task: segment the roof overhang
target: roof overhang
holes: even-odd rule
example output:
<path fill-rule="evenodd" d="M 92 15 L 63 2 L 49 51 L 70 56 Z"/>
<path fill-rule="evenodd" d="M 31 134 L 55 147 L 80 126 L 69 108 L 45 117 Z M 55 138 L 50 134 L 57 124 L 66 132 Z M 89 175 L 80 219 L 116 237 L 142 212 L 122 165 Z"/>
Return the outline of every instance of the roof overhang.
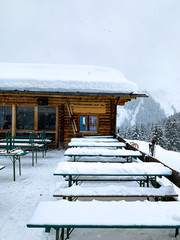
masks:
<path fill-rule="evenodd" d="M 23 95 L 21 94 L 34 95 L 50 95 L 48 96 L 54 95 L 71 96 L 84 96 L 101 97 L 123 97 L 132 98 L 143 97 L 147 97 L 149 96 L 145 93 L 132 93 L 134 92 L 129 93 L 117 92 L 117 93 L 99 92 L 56 92 L 38 91 L 27 91 L 9 90 L 0 90 L 0 94 L 16 94 Z"/>

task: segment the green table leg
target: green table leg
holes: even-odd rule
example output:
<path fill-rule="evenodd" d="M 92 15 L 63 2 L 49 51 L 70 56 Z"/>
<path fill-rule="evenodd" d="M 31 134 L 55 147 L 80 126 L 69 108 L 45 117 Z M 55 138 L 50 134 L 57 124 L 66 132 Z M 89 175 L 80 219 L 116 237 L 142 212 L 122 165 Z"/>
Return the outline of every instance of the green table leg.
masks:
<path fill-rule="evenodd" d="M 179 233 L 179 229 L 177 227 L 175 230 L 175 239 L 177 237 Z"/>
<path fill-rule="evenodd" d="M 37 163 L 37 151 L 38 149 L 36 147 L 36 165 Z"/>
<path fill-rule="evenodd" d="M 19 174 L 21 177 L 21 160 L 19 155 L 17 158 L 19 162 Z"/>
<path fill-rule="evenodd" d="M 64 240 L 64 228 L 62 228 L 61 231 L 61 238 L 59 239 Z"/>
<path fill-rule="evenodd" d="M 15 155 L 13 155 L 13 181 L 15 181 L 15 161 L 16 163 Z"/>
<path fill-rule="evenodd" d="M 56 240 L 59 240 L 59 228 L 57 228 L 56 231 Z"/>
<path fill-rule="evenodd" d="M 34 166 L 34 147 L 32 147 L 32 166 Z"/>

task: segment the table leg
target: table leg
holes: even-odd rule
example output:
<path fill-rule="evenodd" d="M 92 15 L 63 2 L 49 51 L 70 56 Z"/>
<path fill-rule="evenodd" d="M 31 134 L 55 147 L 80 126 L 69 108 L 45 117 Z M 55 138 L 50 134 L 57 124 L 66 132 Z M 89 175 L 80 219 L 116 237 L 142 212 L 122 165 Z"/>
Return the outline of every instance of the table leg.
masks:
<path fill-rule="evenodd" d="M 56 240 L 59 240 L 59 228 L 56 228 Z"/>
<path fill-rule="evenodd" d="M 149 187 L 149 176 L 147 176 L 147 187 Z"/>
<path fill-rule="evenodd" d="M 21 161 L 20 156 L 16 157 L 18 158 L 19 164 L 19 174 L 21 177 Z"/>
<path fill-rule="evenodd" d="M 15 155 L 13 155 L 13 181 L 15 181 L 15 161 L 16 163 Z"/>
<path fill-rule="evenodd" d="M 177 237 L 179 233 L 179 229 L 177 227 L 175 230 L 175 239 Z"/>
<path fill-rule="evenodd" d="M 38 149 L 36 147 L 36 165 L 37 163 L 37 151 Z"/>
<path fill-rule="evenodd" d="M 60 240 L 64 240 L 64 228 L 61 228 L 61 235 Z"/>
<path fill-rule="evenodd" d="M 72 185 L 72 175 L 69 175 L 69 187 L 73 186 Z"/>
<path fill-rule="evenodd" d="M 34 166 L 34 147 L 32 147 L 32 166 Z"/>

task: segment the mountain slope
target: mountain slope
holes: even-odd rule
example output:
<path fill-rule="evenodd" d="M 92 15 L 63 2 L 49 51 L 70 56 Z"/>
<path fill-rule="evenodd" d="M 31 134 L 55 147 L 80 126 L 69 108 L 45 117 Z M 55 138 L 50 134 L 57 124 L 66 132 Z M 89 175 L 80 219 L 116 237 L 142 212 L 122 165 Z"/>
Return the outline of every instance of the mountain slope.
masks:
<path fill-rule="evenodd" d="M 165 112 L 164 111 L 161 107 L 159 103 L 157 102 L 149 95 L 149 97 L 147 98 L 139 98 L 135 100 L 133 100 L 127 103 L 122 107 L 118 107 L 117 112 L 117 127 L 122 126 L 132 126 L 136 124 L 154 123 L 165 118 L 166 118 Z"/>

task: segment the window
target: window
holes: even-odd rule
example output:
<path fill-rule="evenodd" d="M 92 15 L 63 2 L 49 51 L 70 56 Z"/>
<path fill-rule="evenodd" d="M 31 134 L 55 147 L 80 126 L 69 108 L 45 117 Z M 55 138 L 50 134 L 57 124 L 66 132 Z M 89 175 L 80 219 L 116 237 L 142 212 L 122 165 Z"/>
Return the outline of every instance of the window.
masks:
<path fill-rule="evenodd" d="M 38 129 L 41 130 L 55 130 L 56 128 L 56 108 L 54 107 L 39 107 L 38 110 Z"/>
<path fill-rule="evenodd" d="M 26 106 L 18 106 L 16 112 L 17 110 L 16 115 L 16 127 L 17 129 L 26 130 L 33 130 L 34 128 L 34 107 Z"/>
<path fill-rule="evenodd" d="M 80 131 L 87 131 L 96 132 L 97 130 L 97 116 L 80 116 Z"/>
<path fill-rule="evenodd" d="M 12 115 L 12 107 L 10 106 L 0 106 L 0 129 L 11 129 Z"/>

